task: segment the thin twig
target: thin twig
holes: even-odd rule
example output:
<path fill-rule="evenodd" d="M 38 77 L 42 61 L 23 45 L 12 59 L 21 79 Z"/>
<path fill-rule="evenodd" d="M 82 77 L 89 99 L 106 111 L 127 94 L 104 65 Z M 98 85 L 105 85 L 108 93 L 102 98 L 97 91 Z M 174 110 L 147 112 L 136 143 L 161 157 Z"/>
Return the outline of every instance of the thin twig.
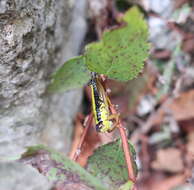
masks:
<path fill-rule="evenodd" d="M 80 140 L 79 144 L 77 148 L 77 151 L 75 152 L 72 160 L 76 161 L 81 151 L 81 149 L 83 145 L 85 138 L 89 128 L 90 128 L 92 124 L 93 115 L 91 112 L 86 118 L 84 122 L 85 126 L 83 133 Z"/>
<path fill-rule="evenodd" d="M 121 136 L 123 149 L 126 163 L 127 164 L 128 174 L 129 180 L 135 183 L 136 179 L 133 168 L 133 164 L 132 166 L 133 161 L 132 156 L 130 152 L 128 141 L 125 130 L 121 121 L 119 117 L 118 122 L 118 128 Z M 112 114 L 118 114 L 114 106 L 112 104 L 110 107 Z"/>

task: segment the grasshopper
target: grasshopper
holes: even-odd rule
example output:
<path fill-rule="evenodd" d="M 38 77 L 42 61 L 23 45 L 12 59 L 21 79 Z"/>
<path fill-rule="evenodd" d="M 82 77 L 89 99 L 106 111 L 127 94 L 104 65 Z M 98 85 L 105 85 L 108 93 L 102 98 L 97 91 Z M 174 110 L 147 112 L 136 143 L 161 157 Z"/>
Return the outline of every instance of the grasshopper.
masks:
<path fill-rule="evenodd" d="M 111 112 L 109 108 L 110 104 L 110 101 L 104 88 L 100 81 L 100 80 L 97 74 L 96 73 L 92 73 L 92 77 L 90 82 L 89 84 L 91 88 L 92 98 L 92 107 L 96 125 L 96 131 L 99 132 L 111 132 L 116 127 L 117 123 L 118 122 L 114 123 L 113 120 L 114 118 L 117 122 L 118 120 L 118 115 L 116 114 L 111 114 Z"/>

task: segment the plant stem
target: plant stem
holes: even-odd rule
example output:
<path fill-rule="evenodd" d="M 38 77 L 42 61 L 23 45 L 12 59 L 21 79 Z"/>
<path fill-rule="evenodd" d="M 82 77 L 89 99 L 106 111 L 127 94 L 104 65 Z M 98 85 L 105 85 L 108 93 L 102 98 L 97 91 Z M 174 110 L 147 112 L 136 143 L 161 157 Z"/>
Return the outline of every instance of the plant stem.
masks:
<path fill-rule="evenodd" d="M 78 146 L 77 149 L 77 151 L 75 152 L 73 157 L 72 160 L 76 161 L 81 151 L 81 149 L 83 145 L 86 135 L 88 131 L 88 130 L 92 125 L 93 114 L 91 112 L 86 118 L 84 122 L 85 127 Z"/>
<path fill-rule="evenodd" d="M 136 179 L 134 172 L 132 162 L 133 164 L 132 159 L 133 161 L 132 156 L 130 152 L 128 141 L 125 130 L 121 121 L 119 117 L 118 122 L 118 127 L 122 141 L 122 143 L 125 159 L 127 165 L 128 173 L 129 180 L 135 183 Z M 112 104 L 111 103 L 110 107 L 112 114 L 118 114 L 116 110 Z"/>

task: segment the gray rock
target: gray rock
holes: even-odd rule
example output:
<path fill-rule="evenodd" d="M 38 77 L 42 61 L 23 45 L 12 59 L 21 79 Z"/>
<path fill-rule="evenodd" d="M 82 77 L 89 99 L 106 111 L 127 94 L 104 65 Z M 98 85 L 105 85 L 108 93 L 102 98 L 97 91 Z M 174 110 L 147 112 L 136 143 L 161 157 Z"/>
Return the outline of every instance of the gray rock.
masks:
<path fill-rule="evenodd" d="M 80 0 L 74 4 L 73 1 L 56 0 L 29 0 L 25 1 L 17 0 L 1 0 L 0 3 L 0 158 L 8 158 L 18 156 L 24 151 L 26 146 L 42 143 L 53 147 L 65 153 L 69 150 L 72 130 L 73 129 L 72 120 L 79 107 L 81 96 L 81 90 L 76 90 L 61 94 L 46 94 L 46 89 L 49 82 L 50 74 L 67 59 L 77 54 L 85 33 L 86 27 L 84 11 L 85 7 L 85 0 Z M 36 184 L 32 183 L 26 186 L 25 182 L 39 174 L 33 171 L 30 175 L 31 170 L 25 167 L 18 170 L 19 166 L 15 163 L 10 164 L 1 162 L 0 167 L 5 169 L 0 170 L 0 189 L 15 190 L 14 185 L 18 178 L 23 172 L 23 186 L 21 182 L 20 190 L 43 189 L 48 189 L 43 183 L 42 178 L 36 177 L 40 180 Z M 5 178 L 13 179 L 12 183 L 5 185 Z M 35 185 L 40 182 L 40 186 Z"/>
<path fill-rule="evenodd" d="M 150 35 L 150 40 L 156 49 L 165 49 L 172 50 L 179 44 L 181 39 L 181 35 L 178 33 L 170 30 L 167 26 L 167 22 L 160 18 L 150 16 L 148 20 Z"/>
<path fill-rule="evenodd" d="M 182 185 L 171 189 L 172 190 L 193 190 L 194 189 L 194 185 L 190 184 L 184 184 L 186 185 Z"/>
<path fill-rule="evenodd" d="M 142 0 L 142 2 L 145 8 L 150 11 L 150 10 L 153 11 L 161 16 L 165 18 L 169 18 L 169 15 L 170 17 L 173 11 L 174 5 L 174 0 L 161 0 L 163 1 L 159 0 Z"/>
<path fill-rule="evenodd" d="M 0 185 L 2 190 L 42 190 L 49 189 L 50 185 L 51 187 L 51 182 L 48 181 L 45 177 L 38 173 L 37 172 L 35 169 L 29 166 L 26 166 L 22 164 L 18 163 L 7 163 L 5 164 L 1 164 L 0 167 L 0 180 L 1 178 Z M 18 172 L 18 171 L 22 171 L 23 172 Z M 7 174 L 5 177 L 4 174 Z"/>

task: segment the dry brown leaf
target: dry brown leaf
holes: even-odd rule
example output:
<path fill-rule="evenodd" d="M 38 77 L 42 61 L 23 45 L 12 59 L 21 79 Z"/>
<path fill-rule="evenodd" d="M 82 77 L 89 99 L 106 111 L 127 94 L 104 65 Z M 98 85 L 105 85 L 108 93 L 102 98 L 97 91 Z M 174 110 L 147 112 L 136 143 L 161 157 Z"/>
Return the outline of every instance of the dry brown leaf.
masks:
<path fill-rule="evenodd" d="M 187 134 L 193 133 L 194 131 L 194 117 L 193 119 L 180 121 L 179 124 L 179 125 L 183 131 Z"/>
<path fill-rule="evenodd" d="M 177 185 L 181 185 L 185 183 L 185 175 L 175 175 L 177 176 L 170 177 L 165 179 L 161 181 L 156 182 L 156 181 L 154 182 L 149 190 L 170 190 L 174 187 L 179 186 Z"/>
<path fill-rule="evenodd" d="M 180 174 L 168 177 L 162 173 L 160 172 L 155 172 L 146 179 L 142 181 L 141 182 L 138 186 L 138 190 L 172 190 L 172 188 L 179 186 L 183 184 L 185 184 L 187 178 L 186 174 Z"/>
<path fill-rule="evenodd" d="M 153 52 L 153 56 L 152 54 L 153 58 L 158 59 L 169 59 L 171 55 L 171 51 L 164 49 L 166 50 L 155 50 L 155 52 Z"/>
<path fill-rule="evenodd" d="M 183 51 L 185 51 L 187 53 L 193 53 L 194 51 L 194 36 L 191 37 L 184 40 L 182 45 Z"/>
<path fill-rule="evenodd" d="M 169 111 L 174 117 L 177 121 L 181 120 L 185 120 L 189 119 L 194 118 L 194 90 L 190 90 L 190 91 L 182 93 L 179 97 L 174 99 L 174 100 L 168 107 L 166 111 Z"/>
<path fill-rule="evenodd" d="M 98 145 L 101 141 L 98 134 L 95 130 L 91 129 L 92 130 L 89 130 L 87 135 L 86 136 L 81 152 L 76 162 L 78 162 L 81 166 L 85 166 L 87 163 L 88 157 L 92 155 L 94 151 L 97 147 Z"/>
<path fill-rule="evenodd" d="M 169 148 L 165 149 L 162 149 L 157 152 L 156 160 L 151 163 L 152 168 L 156 170 L 161 170 L 174 173 L 183 171 L 184 167 L 183 162 L 181 157 L 181 153 L 179 149 L 173 148 Z"/>
<path fill-rule="evenodd" d="M 81 148 L 81 152 L 77 160 L 75 161 L 78 163 L 82 166 L 85 166 L 87 162 L 88 157 L 93 154 L 93 152 L 94 150 L 101 141 L 99 136 L 97 132 L 92 128 L 90 128 L 87 133 L 86 138 L 85 136 L 84 142 Z M 83 124 L 83 117 L 79 115 L 78 115 L 75 122 L 75 128 L 73 140 L 71 150 L 69 154 L 69 156 L 72 160 L 74 153 L 77 152 L 77 149 L 81 139 L 83 132 L 84 128 L 82 122 Z"/>
<path fill-rule="evenodd" d="M 74 154 L 77 150 L 77 148 L 79 144 L 83 131 L 84 130 L 82 122 L 83 122 L 83 118 L 84 116 L 80 114 L 78 114 L 75 120 L 75 125 L 73 138 L 70 152 L 69 153 L 69 158 L 71 158 L 72 159 L 74 155 Z"/>
<path fill-rule="evenodd" d="M 183 92 L 179 97 L 173 99 L 171 98 L 167 99 L 160 107 L 157 111 L 150 115 L 150 116 L 144 125 L 142 129 L 144 133 L 148 132 L 153 125 L 157 125 L 161 124 L 163 120 L 166 115 L 171 116 L 177 121 L 189 120 L 194 118 L 194 90 L 191 90 L 187 92 Z"/>

